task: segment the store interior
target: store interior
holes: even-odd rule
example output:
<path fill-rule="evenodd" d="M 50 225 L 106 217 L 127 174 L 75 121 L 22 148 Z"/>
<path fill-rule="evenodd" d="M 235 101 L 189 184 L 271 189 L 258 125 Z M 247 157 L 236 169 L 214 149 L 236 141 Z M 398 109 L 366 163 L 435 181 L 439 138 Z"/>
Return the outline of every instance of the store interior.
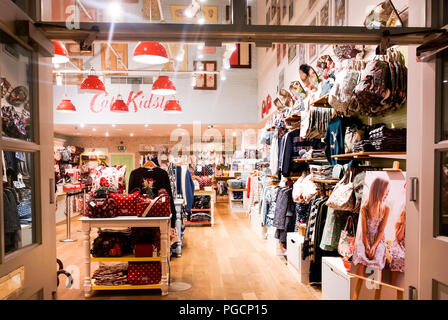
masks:
<path fill-rule="evenodd" d="M 407 46 L 384 47 L 351 44 L 275 43 L 270 47 L 257 47 L 251 43 L 227 43 L 214 47 L 204 43 L 140 42 L 112 41 L 95 41 L 89 50 L 82 50 L 77 41 L 56 41 L 53 71 L 55 222 L 58 260 L 62 263 L 57 294 L 59 299 L 353 299 L 402 299 L 404 282 L 404 231 L 405 217 Z M 366 1 L 359 15 L 359 1 L 317 0 L 303 7 L 294 1 L 249 1 L 251 23 L 323 25 L 407 26 L 407 1 L 394 1 L 391 8 L 381 1 Z M 4 152 L 3 157 L 9 204 L 15 200 L 21 227 L 10 237 L 10 251 L 25 246 L 31 241 L 32 216 L 30 172 L 33 162 L 27 153 Z M 169 22 L 224 23 L 227 1 L 215 1 L 174 2 L 188 12 L 174 20 L 175 8 L 164 2 L 156 8 Z M 26 130 L 26 103 L 20 104 L 22 74 L 2 71 L 2 90 L 8 84 L 16 93 L 17 101 L 5 99 L 6 107 L 23 119 L 23 123 L 5 132 L 8 136 L 27 140 L 32 134 Z M 109 8 L 86 8 L 105 21 L 112 18 L 127 22 L 140 14 L 141 1 L 122 1 L 122 15 Z M 196 2 L 200 7 L 199 14 L 190 12 Z M 21 240 L 14 239 L 19 231 Z"/>

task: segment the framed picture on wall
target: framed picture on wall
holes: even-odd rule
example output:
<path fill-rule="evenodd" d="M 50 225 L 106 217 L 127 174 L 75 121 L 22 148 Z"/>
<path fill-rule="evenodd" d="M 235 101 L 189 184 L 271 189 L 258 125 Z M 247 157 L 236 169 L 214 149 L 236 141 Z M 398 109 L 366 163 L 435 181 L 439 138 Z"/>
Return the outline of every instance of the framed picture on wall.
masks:
<path fill-rule="evenodd" d="M 279 66 L 281 62 L 281 44 L 277 44 L 276 46 L 277 60 L 277 66 Z"/>
<path fill-rule="evenodd" d="M 287 0 L 282 0 L 282 18 L 285 18 L 287 11 Z"/>
<path fill-rule="evenodd" d="M 249 43 L 238 43 L 236 44 L 237 48 L 233 53 L 229 59 L 231 68 L 251 68 L 251 44 Z"/>
<path fill-rule="evenodd" d="M 296 0 L 289 0 L 289 21 L 291 21 L 294 15 L 294 1 Z"/>
<path fill-rule="evenodd" d="M 331 1 L 327 0 L 324 3 L 324 4 L 320 10 L 319 14 L 320 20 L 319 18 L 320 26 L 329 26 L 330 24 L 330 2 Z M 322 44 L 318 46 L 322 52 L 327 45 L 326 44 Z"/>
<path fill-rule="evenodd" d="M 62 83 L 68 85 L 79 85 L 82 83 L 83 79 L 83 75 L 81 74 L 63 74 L 62 77 Z M 75 66 L 81 70 L 83 69 L 84 65 L 83 59 L 81 58 L 70 58 L 70 60 Z M 56 79 L 56 75 L 54 72 L 53 74 L 53 83 L 57 83 Z"/>
<path fill-rule="evenodd" d="M 101 43 L 101 62 L 102 70 L 113 71 L 124 71 L 118 74 L 114 73 L 116 75 L 120 75 L 125 76 L 129 74 L 126 72 L 128 65 L 128 47 L 127 43 L 114 43 L 110 45 L 116 53 L 113 52 L 109 46 L 105 43 Z"/>
<path fill-rule="evenodd" d="M 197 73 L 196 76 L 196 84 L 194 87 L 195 90 L 217 90 L 217 74 L 208 74 Z M 217 71 L 217 61 L 196 61 L 196 59 L 193 63 L 194 70 L 197 71 L 203 70 L 209 72 Z"/>
<path fill-rule="evenodd" d="M 279 74 L 278 91 L 284 88 L 284 81 L 285 71 L 283 68 Z"/>
<path fill-rule="evenodd" d="M 306 53 L 307 51 L 306 44 L 298 44 L 297 47 L 299 63 L 299 65 L 306 63 L 307 59 L 306 58 Z"/>
<path fill-rule="evenodd" d="M 318 46 L 315 44 L 309 44 L 308 47 L 308 62 L 309 64 L 317 57 L 318 53 Z M 316 26 L 318 22 L 317 15 L 316 15 L 312 21 L 311 20 L 310 26 Z"/>
<path fill-rule="evenodd" d="M 346 4 L 345 0 L 334 0 L 334 26 L 345 26 L 346 22 Z"/>
<path fill-rule="evenodd" d="M 289 64 L 296 58 L 297 52 L 297 45 L 295 44 L 288 44 L 288 64 Z"/>

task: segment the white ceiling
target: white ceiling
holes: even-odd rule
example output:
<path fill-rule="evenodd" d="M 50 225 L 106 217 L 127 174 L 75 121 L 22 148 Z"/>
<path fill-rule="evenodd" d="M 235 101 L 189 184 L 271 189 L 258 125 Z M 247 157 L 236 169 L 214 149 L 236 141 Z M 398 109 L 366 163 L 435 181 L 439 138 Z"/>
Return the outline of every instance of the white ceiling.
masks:
<path fill-rule="evenodd" d="M 132 133 L 136 136 L 160 136 L 169 137 L 174 130 L 179 129 L 186 130 L 192 137 L 193 133 L 193 124 L 184 124 L 179 126 L 175 124 L 162 125 L 158 124 L 151 124 L 145 127 L 145 125 L 119 124 L 114 127 L 111 125 L 98 125 L 86 124 L 82 129 L 79 124 L 74 125 L 62 124 L 54 124 L 54 133 L 70 136 L 99 137 L 104 137 L 108 131 L 110 137 L 123 137 L 128 136 Z M 220 124 L 218 125 L 213 125 L 213 129 L 219 130 L 224 137 L 226 130 L 234 131 L 252 129 L 262 129 L 262 124 Z M 210 127 L 204 123 L 201 127 L 201 135 Z"/>

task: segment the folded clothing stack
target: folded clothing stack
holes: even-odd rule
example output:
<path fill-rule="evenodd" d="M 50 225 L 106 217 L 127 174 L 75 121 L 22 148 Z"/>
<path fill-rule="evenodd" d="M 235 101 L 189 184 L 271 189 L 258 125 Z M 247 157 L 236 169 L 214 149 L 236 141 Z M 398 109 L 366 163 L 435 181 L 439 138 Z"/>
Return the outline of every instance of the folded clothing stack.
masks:
<path fill-rule="evenodd" d="M 128 263 L 120 263 L 122 264 L 110 265 L 100 265 L 98 269 L 94 272 L 92 277 L 95 281 L 95 285 L 110 286 L 114 286 L 123 285 L 128 283 L 127 273 L 128 267 Z"/>
<path fill-rule="evenodd" d="M 369 132 L 369 136 L 371 143 L 374 147 L 376 151 L 395 152 L 401 152 L 406 151 L 406 129 L 389 129 L 384 126 L 374 129 Z"/>
<path fill-rule="evenodd" d="M 206 195 L 196 195 L 195 194 L 194 199 L 193 209 L 209 209 L 210 207 L 210 203 L 211 199 L 210 196 Z"/>
<path fill-rule="evenodd" d="M 201 212 L 196 212 L 191 214 L 190 221 L 195 222 L 207 222 L 211 221 L 211 217 L 209 214 Z"/>
<path fill-rule="evenodd" d="M 332 165 L 326 165 L 322 166 L 318 165 L 310 165 L 310 171 L 313 179 L 319 179 L 323 180 L 332 179 L 333 167 Z"/>
<path fill-rule="evenodd" d="M 326 157 L 325 150 L 326 149 L 313 149 L 311 152 L 312 158 L 324 158 Z"/>
<path fill-rule="evenodd" d="M 376 151 L 375 147 L 372 144 L 370 140 L 358 140 L 354 143 L 353 148 L 353 152 L 355 153 L 368 152 L 372 152 Z"/>

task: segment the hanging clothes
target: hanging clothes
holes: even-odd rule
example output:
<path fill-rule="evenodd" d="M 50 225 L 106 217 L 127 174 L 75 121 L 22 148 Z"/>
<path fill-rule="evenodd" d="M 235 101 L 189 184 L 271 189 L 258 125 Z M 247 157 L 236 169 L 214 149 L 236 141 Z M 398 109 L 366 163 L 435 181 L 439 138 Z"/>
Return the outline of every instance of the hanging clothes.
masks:
<path fill-rule="evenodd" d="M 325 151 L 327 159 L 330 165 L 334 165 L 337 164 L 337 160 L 334 159 L 330 156 L 334 155 L 345 154 L 344 147 L 344 137 L 345 137 L 343 129 L 343 123 L 341 117 L 336 117 L 332 119 L 328 125 L 324 140 L 326 144 L 326 148 Z"/>
<path fill-rule="evenodd" d="M 296 219 L 295 216 L 295 204 L 292 199 L 292 187 L 287 187 L 280 189 L 277 196 L 276 203 L 275 215 L 273 225 L 276 229 L 275 238 L 279 240 L 286 249 L 287 236 L 287 232 L 293 232 Z"/>
<path fill-rule="evenodd" d="M 278 133 L 276 130 L 273 135 L 272 140 L 270 151 L 270 165 L 269 167 L 272 174 L 276 174 L 278 171 L 278 163 L 279 155 L 278 157 L 279 151 L 279 142 Z"/>
<path fill-rule="evenodd" d="M 177 175 L 176 177 L 178 194 L 181 194 L 184 200 L 185 206 L 186 211 L 190 211 L 193 205 L 194 199 L 194 192 L 195 188 L 194 183 L 190 171 L 187 166 L 177 166 Z"/>
<path fill-rule="evenodd" d="M 276 205 L 276 201 L 278 192 L 280 189 L 279 187 L 270 186 L 266 186 L 263 191 L 263 198 L 261 212 L 262 212 L 263 224 L 267 227 L 269 227 L 273 225 L 273 221 L 275 216 Z"/>
<path fill-rule="evenodd" d="M 171 184 L 169 176 L 167 172 L 159 167 L 151 168 L 146 168 L 142 167 L 133 170 L 130 175 L 129 180 L 129 192 L 139 189 L 141 194 L 144 194 L 147 188 L 151 188 L 154 194 L 158 195 L 157 194 L 160 189 L 165 189 L 168 193 L 170 197 L 171 201 L 171 227 L 175 227 L 176 217 L 176 212 L 174 202 L 173 194 L 171 188 Z"/>

